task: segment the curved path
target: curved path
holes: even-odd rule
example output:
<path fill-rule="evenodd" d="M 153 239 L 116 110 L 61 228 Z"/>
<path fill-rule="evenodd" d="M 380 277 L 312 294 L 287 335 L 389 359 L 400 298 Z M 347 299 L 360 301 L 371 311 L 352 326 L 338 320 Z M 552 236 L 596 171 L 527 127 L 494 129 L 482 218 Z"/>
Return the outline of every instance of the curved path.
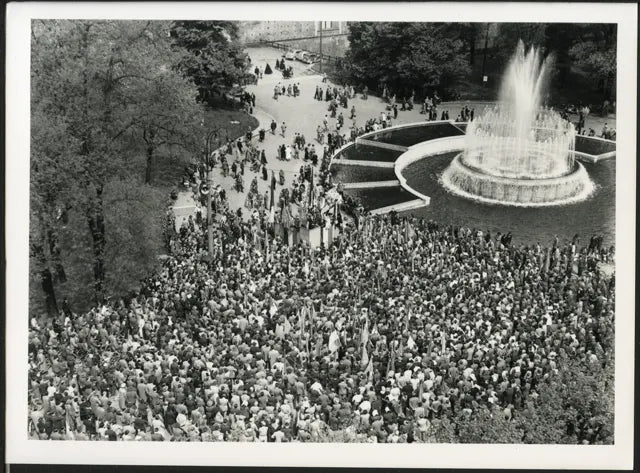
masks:
<path fill-rule="evenodd" d="M 285 172 L 285 186 L 290 187 L 293 179 L 303 164 L 303 160 L 281 161 L 277 159 L 277 148 L 283 143 L 292 143 L 295 133 L 301 133 L 305 136 L 307 143 L 314 143 L 319 156 L 322 156 L 322 146 L 315 141 L 317 125 L 322 123 L 324 117 L 330 115 L 327 109 L 327 102 L 314 100 L 313 96 L 316 86 L 324 86 L 321 76 L 312 73 L 309 66 L 297 61 L 286 61 L 294 70 L 294 77 L 290 79 L 282 79 L 282 74 L 274 69 L 275 59 L 281 57 L 282 51 L 272 48 L 259 47 L 246 49 L 252 60 L 252 69 L 257 65 L 262 71 L 268 62 L 275 71 L 270 75 L 266 75 L 255 85 L 246 86 L 246 90 L 256 95 L 256 107 L 253 113 L 264 129 L 268 131 L 271 118 L 275 119 L 278 125 L 277 135 L 272 135 L 268 132 L 265 141 L 259 145 L 259 149 L 264 149 L 268 160 L 267 168 L 278 176 L 280 169 Z M 262 180 L 261 175 L 252 172 L 246 167 L 244 176 L 245 192 L 239 193 L 233 189 L 233 178 L 222 176 L 220 169 L 215 170 L 214 181 L 226 189 L 231 209 L 243 207 L 251 181 L 257 174 L 260 193 L 269 192 L 270 175 L 267 181 Z M 352 122 L 349 118 L 351 106 L 355 106 L 357 115 L 356 124 L 361 126 L 368 118 L 378 117 L 385 109 L 385 103 L 379 98 L 372 96 L 367 100 L 362 100 L 359 95 L 350 101 L 348 109 L 340 108 L 345 118 L 346 133 Z M 277 84 L 299 83 L 302 93 L 297 97 L 281 96 L 277 101 L 273 99 L 273 88 Z M 467 104 L 478 112 L 484 105 L 479 103 L 465 102 L 453 102 L 440 104 L 439 113 L 449 109 L 450 116 L 455 118 L 461 109 Z M 419 107 L 411 111 L 400 111 L 393 125 L 426 121 L 423 115 L 419 114 Z M 196 209 L 189 191 L 180 194 L 176 207 L 181 207 L 179 214 L 185 218 Z M 284 138 L 280 134 L 280 124 L 286 122 L 286 133 Z M 329 126 L 335 128 L 335 119 L 329 119 Z M 282 188 L 279 184 L 276 188 L 277 198 Z M 614 120 L 609 119 L 609 124 L 614 126 Z"/>

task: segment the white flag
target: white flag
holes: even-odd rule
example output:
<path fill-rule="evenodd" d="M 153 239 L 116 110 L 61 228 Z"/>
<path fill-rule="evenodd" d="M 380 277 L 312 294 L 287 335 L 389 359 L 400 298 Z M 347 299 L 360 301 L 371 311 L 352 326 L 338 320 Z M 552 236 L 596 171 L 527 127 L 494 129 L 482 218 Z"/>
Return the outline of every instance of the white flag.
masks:
<path fill-rule="evenodd" d="M 329 350 L 333 353 L 337 351 L 341 345 L 341 344 L 338 333 L 334 330 L 331 334 L 329 338 Z"/>

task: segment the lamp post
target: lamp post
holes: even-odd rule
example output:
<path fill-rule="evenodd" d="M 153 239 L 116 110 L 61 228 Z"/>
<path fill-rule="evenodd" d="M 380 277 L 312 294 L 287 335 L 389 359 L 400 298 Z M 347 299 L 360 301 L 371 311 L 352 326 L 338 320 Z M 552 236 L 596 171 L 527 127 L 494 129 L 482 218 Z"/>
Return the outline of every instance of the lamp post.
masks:
<path fill-rule="evenodd" d="M 206 155 L 205 160 L 208 190 L 207 199 L 207 221 L 208 243 L 208 249 L 209 259 L 213 258 L 213 226 L 212 203 L 213 174 L 211 167 L 211 142 L 214 137 L 219 138 L 218 129 L 213 129 L 206 135 L 205 150 Z"/>
<path fill-rule="evenodd" d="M 320 21 L 319 36 L 320 36 L 319 41 L 320 65 L 320 74 L 322 74 L 323 70 L 323 56 L 322 49 L 323 23 L 324 22 Z"/>
<path fill-rule="evenodd" d="M 482 71 L 482 75 L 483 85 L 486 85 L 485 77 L 486 75 L 486 69 L 487 51 L 488 47 L 489 31 L 490 24 L 488 22 L 486 25 L 484 44 L 483 56 Z"/>

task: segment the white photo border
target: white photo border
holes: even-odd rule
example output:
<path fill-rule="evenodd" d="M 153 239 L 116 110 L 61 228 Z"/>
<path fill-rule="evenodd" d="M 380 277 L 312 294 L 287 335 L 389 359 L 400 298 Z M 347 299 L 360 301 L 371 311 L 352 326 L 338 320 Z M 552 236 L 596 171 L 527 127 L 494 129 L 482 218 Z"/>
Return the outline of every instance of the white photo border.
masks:
<path fill-rule="evenodd" d="M 222 2 L 201 3 L 179 2 L 151 3 L 27 2 L 7 4 L 6 106 L 6 295 L 6 463 L 116 464 L 252 466 L 490 468 L 565 469 L 631 469 L 633 464 L 634 426 L 635 249 L 637 34 L 637 4 L 606 3 L 377 3 L 263 2 L 240 3 Z M 618 23 L 617 135 L 616 194 L 616 292 L 615 444 L 610 446 L 414 444 L 328 444 L 190 443 L 42 441 L 27 439 L 27 407 L 28 278 L 30 103 L 30 32 L 32 19 L 133 19 L 308 20 L 318 20 L 319 16 L 348 21 L 533 22 Z"/>

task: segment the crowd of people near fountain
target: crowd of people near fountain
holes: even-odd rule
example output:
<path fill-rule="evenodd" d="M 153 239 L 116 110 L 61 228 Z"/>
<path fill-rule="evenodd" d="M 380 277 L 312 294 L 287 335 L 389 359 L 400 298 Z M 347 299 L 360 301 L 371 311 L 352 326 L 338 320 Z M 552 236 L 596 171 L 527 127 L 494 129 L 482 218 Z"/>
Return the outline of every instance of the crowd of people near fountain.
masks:
<path fill-rule="evenodd" d="M 143 281 L 139 290 L 127 297 L 112 300 L 81 314 L 68 309 L 56 319 L 31 319 L 29 330 L 29 431 L 34 439 L 303 442 L 326 440 L 339 430 L 356 442 L 434 442 L 432 425 L 445 418 L 455 422 L 485 411 L 514 421 L 569 358 L 585 365 L 606 365 L 614 342 L 614 279 L 601 275 L 596 265 L 613 260 L 613 248 L 604 248 L 600 238 L 591 238 L 588 247 L 576 236 L 573 240 L 514 247 L 508 234 L 484 232 L 476 229 L 446 227 L 425 220 L 362 216 L 344 224 L 342 237 L 328 248 L 312 250 L 304 245 L 290 247 L 265 233 L 267 219 L 263 210 L 246 221 L 222 202 L 218 209 L 213 256 L 207 258 L 205 227 L 191 218 L 167 240 L 172 250 L 158 271 Z M 585 418 L 572 429 L 578 443 L 599 443 L 606 431 L 596 418 Z"/>
<path fill-rule="evenodd" d="M 577 235 L 571 240 L 515 246 L 510 232 L 495 233 L 395 215 L 371 216 L 353 204 L 350 216 L 337 211 L 322 212 L 330 195 L 342 190 L 332 185 L 329 164 L 336 150 L 361 134 L 390 126 L 399 113 L 395 96 L 384 88 L 385 109 L 359 127 L 352 102 L 349 133 L 342 112 L 357 95 L 353 87 L 316 86 L 315 99 L 328 103 L 327 115 L 317 129 L 318 148 L 300 133 L 286 135 L 286 124 L 272 121 L 270 131 L 282 141 L 273 159 L 301 159 L 299 169 L 290 179 L 269 169 L 267 153 L 259 147 L 267 132 L 259 130 L 257 144 L 251 131 L 188 170 L 187 184 L 204 182 L 208 168 L 221 168 L 223 176 L 233 175 L 236 191 L 244 192 L 245 165 L 258 174 L 249 184 L 244 208 L 231 209 L 226 191 L 221 186 L 208 190 L 214 197 L 215 232 L 212 251 L 208 252 L 207 223 L 200 209 L 176 231 L 171 212 L 165 225 L 167 256 L 135 292 L 78 313 L 66 304 L 58 319 L 32 317 L 29 326 L 29 431 L 32 438 L 91 440 L 314 442 L 333 440 L 391 443 L 450 441 L 438 438 L 436 425 L 446 419 L 456 427 L 485 413 L 516 423 L 527 406 L 536 405 L 541 391 L 558 383 L 561 369 L 571 361 L 586 370 L 611 367 L 614 344 L 615 277 L 602 274 L 598 265 L 613 263 L 615 249 L 603 247 L 603 237 L 593 235 L 587 244 Z M 612 433 L 600 418 L 584 416 L 566 433 L 578 443 L 598 444 L 610 440 Z M 286 244 L 280 236 L 314 226 L 334 226 L 340 234 L 330 245 L 314 249 L 303 243 Z M 298 84 L 277 85 L 273 97 L 300 96 Z M 427 119 L 437 119 L 438 96 L 422 103 Z M 414 108 L 414 93 L 401 100 L 402 111 Z M 259 193 L 258 178 L 271 182 L 271 193 Z M 473 110 L 464 107 L 459 121 L 473 120 Z M 531 442 L 525 427 L 520 442 Z M 273 206 L 275 186 L 283 187 Z"/>

